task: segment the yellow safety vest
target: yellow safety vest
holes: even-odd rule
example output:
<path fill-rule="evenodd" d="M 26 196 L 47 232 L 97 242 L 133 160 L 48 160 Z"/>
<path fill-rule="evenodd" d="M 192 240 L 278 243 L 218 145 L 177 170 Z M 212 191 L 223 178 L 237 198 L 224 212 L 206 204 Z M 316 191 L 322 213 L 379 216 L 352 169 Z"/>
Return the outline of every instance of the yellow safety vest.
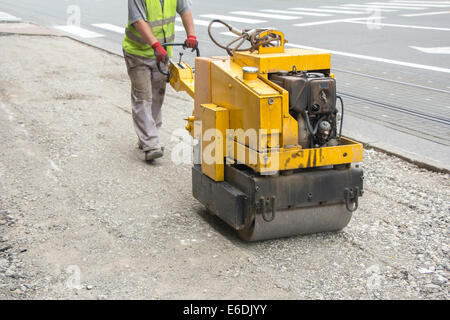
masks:
<path fill-rule="evenodd" d="M 161 5 L 160 0 L 145 0 L 147 9 L 147 21 L 154 35 L 160 43 L 170 43 L 174 41 L 175 37 L 175 20 L 176 16 L 177 0 L 164 0 L 164 9 Z M 133 25 L 128 22 L 125 32 L 125 37 L 123 43 L 123 49 L 128 53 L 148 58 L 156 59 L 154 51 L 146 42 Z M 166 49 L 170 57 L 172 57 L 172 47 L 167 47 Z"/>

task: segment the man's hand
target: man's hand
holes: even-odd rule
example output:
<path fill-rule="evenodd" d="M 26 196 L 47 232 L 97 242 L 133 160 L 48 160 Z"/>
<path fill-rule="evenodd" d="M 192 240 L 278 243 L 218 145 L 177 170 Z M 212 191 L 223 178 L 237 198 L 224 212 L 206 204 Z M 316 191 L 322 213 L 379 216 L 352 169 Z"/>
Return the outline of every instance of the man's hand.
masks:
<path fill-rule="evenodd" d="M 185 46 L 189 48 L 196 48 L 198 44 L 197 40 L 195 35 L 190 35 L 190 37 L 189 35 L 185 41 Z"/>
<path fill-rule="evenodd" d="M 159 41 L 157 41 L 152 45 L 152 49 L 153 48 L 158 61 L 161 62 L 165 63 L 168 58 L 168 54 L 167 52 L 162 46 Z"/>

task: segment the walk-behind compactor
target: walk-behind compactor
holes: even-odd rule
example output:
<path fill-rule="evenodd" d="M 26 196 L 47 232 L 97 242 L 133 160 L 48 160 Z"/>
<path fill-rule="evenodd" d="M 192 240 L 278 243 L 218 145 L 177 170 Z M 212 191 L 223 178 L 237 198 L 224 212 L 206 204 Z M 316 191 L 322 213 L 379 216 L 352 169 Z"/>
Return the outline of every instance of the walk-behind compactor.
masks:
<path fill-rule="evenodd" d="M 330 53 L 285 47 L 286 40 L 282 32 L 274 29 L 238 30 L 221 21 L 215 20 L 210 23 L 209 33 L 213 42 L 227 51 L 228 57 L 197 57 L 195 61 L 195 74 L 187 63 L 170 61 L 168 79 L 175 90 L 187 92 L 194 100 L 194 111 L 188 118 L 186 128 L 197 143 L 193 146 L 194 162 L 192 170 L 192 182 L 193 194 L 207 209 L 234 229 L 243 240 L 254 241 L 297 235 L 342 230 L 349 222 L 353 213 L 358 207 L 358 199 L 363 193 L 363 172 L 360 166 L 363 156 L 363 148 L 361 144 L 342 136 L 343 102 L 336 94 L 336 80 L 331 72 Z M 211 35 L 211 26 L 215 23 L 222 23 L 236 36 L 230 44 L 223 46 Z"/>

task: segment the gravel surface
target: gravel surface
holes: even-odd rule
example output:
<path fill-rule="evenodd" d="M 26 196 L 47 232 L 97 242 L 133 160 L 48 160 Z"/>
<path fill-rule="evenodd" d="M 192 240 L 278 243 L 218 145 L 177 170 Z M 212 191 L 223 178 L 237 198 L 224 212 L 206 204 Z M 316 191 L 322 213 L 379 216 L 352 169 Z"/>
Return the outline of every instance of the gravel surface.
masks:
<path fill-rule="evenodd" d="M 449 209 L 450 189 L 449 176 L 424 170 L 397 158 L 372 150 L 364 150 L 365 194 L 360 203 L 360 209 L 343 232 L 302 236 L 248 244 L 240 241 L 228 227 L 207 213 L 191 194 L 191 175 L 189 165 L 177 165 L 170 160 L 170 153 L 178 141 L 170 139 L 172 131 L 185 125 L 183 118 L 191 113 L 192 101 L 186 96 L 169 90 L 164 108 L 163 140 L 166 145 L 166 157 L 150 165 L 145 163 L 137 147 L 129 109 L 129 83 L 122 59 L 65 38 L 49 37 L 1 36 L 0 41 L 0 195 L 0 299 L 116 299 L 120 298 L 177 299 L 449 299 Z"/>

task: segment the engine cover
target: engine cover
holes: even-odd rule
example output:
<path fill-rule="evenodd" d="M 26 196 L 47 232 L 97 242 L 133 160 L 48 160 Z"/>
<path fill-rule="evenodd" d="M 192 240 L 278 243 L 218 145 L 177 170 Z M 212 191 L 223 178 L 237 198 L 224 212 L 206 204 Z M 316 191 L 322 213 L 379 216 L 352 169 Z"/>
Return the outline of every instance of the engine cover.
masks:
<path fill-rule="evenodd" d="M 288 73 L 284 73 L 270 74 L 269 79 L 289 92 L 289 103 L 290 113 L 295 116 L 293 113 L 302 113 L 306 110 L 311 114 L 324 114 L 331 113 L 335 110 L 336 98 L 336 84 L 335 79 L 326 76 L 322 73 Z"/>

